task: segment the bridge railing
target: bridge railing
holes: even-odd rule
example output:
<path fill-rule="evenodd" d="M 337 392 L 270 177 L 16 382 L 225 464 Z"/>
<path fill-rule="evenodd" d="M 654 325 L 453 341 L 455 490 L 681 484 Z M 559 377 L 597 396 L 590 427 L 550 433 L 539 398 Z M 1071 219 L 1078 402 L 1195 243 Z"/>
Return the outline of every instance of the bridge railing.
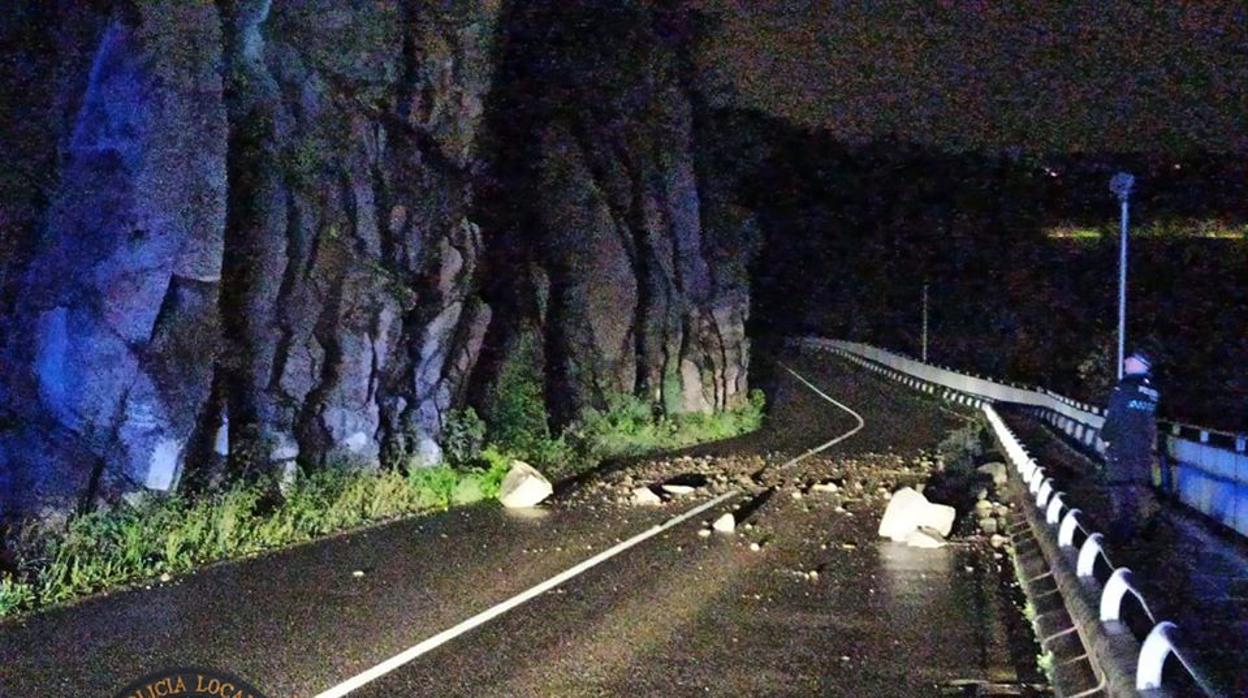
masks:
<path fill-rule="evenodd" d="M 1046 389 L 989 379 L 926 363 L 866 344 L 821 338 L 801 338 L 791 342 L 833 352 L 878 372 L 888 374 L 921 390 L 975 404 L 983 402 L 1007 402 L 1030 407 L 1035 415 L 1066 435 L 1072 443 L 1091 455 L 1102 457 L 1104 448 L 1098 436 L 1105 419 L 1102 408 L 1077 401 Z M 1164 493 L 1242 535 L 1248 536 L 1248 435 L 1215 430 L 1177 422 L 1161 422 L 1159 426 L 1159 465 L 1153 484 Z"/>
<path fill-rule="evenodd" d="M 1167 663 L 1179 670 L 1178 681 L 1187 693 L 1198 692 L 1212 696 L 1220 695 L 1180 638 L 1176 624 L 1158 619 L 1137 585 L 1131 569 L 1115 565 L 1104 544 L 1104 536 L 1089 527 L 1080 510 L 1070 506 L 1060 484 L 1035 462 L 990 404 L 982 407 L 996 438 L 1030 495 L 1034 496 L 1034 507 L 1028 512 L 1036 538 L 1047 559 L 1075 631 L 1079 633 L 1106 695 L 1170 695 L 1175 679 L 1164 680 Z"/>
<path fill-rule="evenodd" d="M 1179 638 L 1175 623 L 1158 619 L 1135 583 L 1131 569 L 1115 565 L 1104 545 L 1104 536 L 1088 527 L 1081 510 L 1072 506 L 1060 484 L 1034 460 L 990 404 L 997 401 L 1027 405 L 1075 441 L 1089 448 L 1097 448 L 1103 416 L 1097 408 L 1045 391 L 1014 384 L 1005 384 L 929 365 L 865 345 L 821 339 L 799 339 L 792 342 L 831 351 L 868 370 L 880 373 L 918 390 L 963 404 L 982 408 L 1002 449 L 1034 500 L 1027 512 L 1069 613 L 1073 631 L 1079 634 L 1107 695 L 1171 696 L 1171 687 L 1162 679 L 1167 666 L 1177 667 L 1182 687 L 1209 695 L 1220 695 Z M 1129 614 L 1136 622 L 1127 622 Z"/>

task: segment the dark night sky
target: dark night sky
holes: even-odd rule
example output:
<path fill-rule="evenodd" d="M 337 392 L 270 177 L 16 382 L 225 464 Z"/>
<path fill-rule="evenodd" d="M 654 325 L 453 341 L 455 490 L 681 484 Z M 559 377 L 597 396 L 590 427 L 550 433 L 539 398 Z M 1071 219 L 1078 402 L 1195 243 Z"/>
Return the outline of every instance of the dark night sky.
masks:
<path fill-rule="evenodd" d="M 754 107 L 804 126 L 829 129 L 839 140 L 854 142 L 888 136 L 946 148 L 984 150 L 1022 149 L 1030 152 L 1248 151 L 1248 4 L 1241 2 L 1138 2 L 1127 0 L 1012 2 L 949 0 L 938 2 L 821 2 L 797 0 L 700 0 L 703 8 L 722 22 L 704 56 L 738 92 L 740 105 Z"/>
<path fill-rule="evenodd" d="M 1190 421 L 1241 428 L 1248 387 L 1244 375 L 1244 241 L 1248 190 L 1248 2 L 928 0 L 924 1 L 696 0 L 711 22 L 698 56 L 703 82 L 717 105 L 743 107 L 796 127 L 765 170 L 748 179 L 771 241 L 756 287 L 757 317 L 800 324 L 793 331 L 830 332 L 917 354 L 919 289 L 925 280 L 933 283 L 938 360 L 992 375 L 1005 375 L 1099 400 L 1097 380 L 1113 372 L 1101 349 L 1111 344 L 1116 313 L 1116 204 L 1106 185 L 1112 172 L 1126 168 L 1138 176 L 1131 214 L 1135 238 L 1128 336 L 1164 356 L 1168 413 Z M 1092 231 L 1088 240 L 1050 239 L 1054 229 Z M 812 293 L 795 268 L 806 268 L 823 280 Z M 764 133 L 791 132 L 765 118 Z M 1206 228 L 1224 239 L 1204 239 Z"/>

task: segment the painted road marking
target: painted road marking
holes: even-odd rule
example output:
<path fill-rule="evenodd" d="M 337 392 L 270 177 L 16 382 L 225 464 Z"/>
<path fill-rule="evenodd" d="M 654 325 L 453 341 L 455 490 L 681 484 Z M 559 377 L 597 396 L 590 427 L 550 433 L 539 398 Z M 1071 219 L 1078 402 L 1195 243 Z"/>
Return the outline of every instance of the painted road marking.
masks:
<path fill-rule="evenodd" d="M 728 492 L 640 533 L 509 599 L 425 640 L 397 655 L 319 694 L 314 698 L 337 698 L 363 686 L 463 634 L 566 582 L 622 552 L 719 504 L 739 494 L 738 492 Z"/>
<path fill-rule="evenodd" d="M 811 449 L 788 461 L 779 466 L 780 469 L 786 468 L 822 451 L 852 436 L 865 427 L 865 420 L 859 413 L 840 402 L 832 398 L 795 371 L 781 363 L 783 368 L 824 399 L 850 414 L 857 422 L 857 426 L 845 433 L 829 441 Z"/>
<path fill-rule="evenodd" d="M 477 627 L 576 577 L 610 558 L 735 496 L 741 492 L 728 492 L 650 528 L 507 600 L 431 637 L 395 656 L 315 696 L 314 698 L 339 698 L 371 682 Z M 781 364 L 787 371 L 820 396 L 853 416 L 858 423 L 854 428 L 782 464 L 781 468 L 787 467 L 824 450 L 852 436 L 865 427 L 865 421 L 859 413 L 829 396 L 793 370 Z"/>

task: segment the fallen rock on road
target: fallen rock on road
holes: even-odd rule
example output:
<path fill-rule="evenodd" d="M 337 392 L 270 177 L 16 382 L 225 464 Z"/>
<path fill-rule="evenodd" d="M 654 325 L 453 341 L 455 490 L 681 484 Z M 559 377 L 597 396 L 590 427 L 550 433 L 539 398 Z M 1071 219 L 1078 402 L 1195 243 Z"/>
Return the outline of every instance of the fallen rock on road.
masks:
<path fill-rule="evenodd" d="M 632 502 L 636 505 L 641 505 L 652 506 L 661 504 L 662 498 L 649 487 L 640 487 L 633 490 L 632 495 Z"/>
<path fill-rule="evenodd" d="M 906 542 L 912 533 L 923 528 L 930 529 L 943 537 L 950 533 L 956 513 L 954 507 L 931 503 L 922 494 L 911 488 L 905 487 L 896 491 L 890 499 L 879 527 L 878 534 L 898 542 Z"/>
<path fill-rule="evenodd" d="M 499 498 L 500 503 L 506 508 L 525 508 L 535 506 L 548 497 L 553 493 L 553 486 L 540 472 L 528 464 L 521 461 L 513 461 L 510 469 L 501 484 Z"/>
<path fill-rule="evenodd" d="M 993 484 L 999 486 L 1005 484 L 1007 480 L 1008 472 L 1007 466 L 1003 463 L 999 462 L 990 462 L 979 466 L 976 471 L 991 476 Z"/>

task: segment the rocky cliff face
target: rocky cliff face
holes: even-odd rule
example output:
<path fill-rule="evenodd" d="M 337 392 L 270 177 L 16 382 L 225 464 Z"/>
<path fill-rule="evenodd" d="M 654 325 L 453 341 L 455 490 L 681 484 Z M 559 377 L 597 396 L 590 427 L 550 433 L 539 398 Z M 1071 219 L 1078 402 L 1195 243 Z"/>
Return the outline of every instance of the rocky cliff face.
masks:
<path fill-rule="evenodd" d="M 135 490 L 195 487 L 252 470 L 435 464 L 443 419 L 466 400 L 470 385 L 487 386 L 525 338 L 536 339 L 551 405 L 565 419 L 611 392 L 640 392 L 674 411 L 722 409 L 737 404 L 746 388 L 748 288 L 743 264 L 750 221 L 698 169 L 695 111 L 679 58 L 679 33 L 664 35 L 671 17 L 648 8 L 601 3 L 402 2 L 191 0 L 184 2 L 25 3 L 4 36 L 28 53 L 26 82 L 45 77 L 53 90 L 21 98 L 25 114 L 63 117 L 2 124 L 20 138 L 22 162 L 46 162 L 48 179 L 3 212 L 3 377 L 0 381 L 0 495 L 6 513 L 42 504 L 61 506 Z"/>
<path fill-rule="evenodd" d="M 6 439 L 0 454 L 6 496 L 25 499 L 87 492 L 107 477 L 157 489 L 169 488 L 206 394 L 212 359 L 225 211 L 226 120 L 220 74 L 221 25 L 211 4 L 184 3 L 160 12 L 151 3 L 88 17 L 64 3 L 65 16 L 94 24 L 96 30 L 85 35 L 58 31 L 52 40 L 90 40 L 92 50 L 67 49 L 65 93 L 53 98 L 53 104 L 73 105 L 74 116 L 48 140 L 59 146 L 58 170 L 45 213 L 32 219 L 36 239 L 19 243 L 31 257 L 9 288 L 16 289 L 4 332 Z"/>
<path fill-rule="evenodd" d="M 471 217 L 476 135 L 490 83 L 498 3 L 368 3 L 314 2 L 292 5 L 243 1 L 226 13 L 227 102 L 234 127 L 229 144 L 229 214 L 225 229 L 227 256 L 221 305 L 226 357 L 217 391 L 218 404 L 229 422 L 233 452 L 246 451 L 251 462 L 376 465 L 383 453 L 435 464 L 441 417 L 454 403 L 478 351 L 490 313 L 473 292 L 482 235 Z"/>
<path fill-rule="evenodd" d="M 731 205 L 725 178 L 697 168 L 707 134 L 697 133 L 690 66 L 685 58 L 691 18 L 679 8 L 665 11 L 634 4 L 583 1 L 526 4 L 511 17 L 503 72 L 495 96 L 495 138 L 508 146 L 495 149 L 496 219 L 490 229 L 491 268 L 500 271 L 491 287 L 491 299 L 508 307 L 509 322 L 496 324 L 491 335 L 504 347 L 518 346 L 515 334 L 535 333 L 544 352 L 548 392 L 557 417 L 566 420 L 584 406 L 599 406 L 611 392 L 638 393 L 674 412 L 716 410 L 736 406 L 745 396 L 748 355 L 744 326 L 750 304 L 745 264 L 750 254 L 752 219 Z M 537 301 L 514 303 L 527 295 Z"/>

